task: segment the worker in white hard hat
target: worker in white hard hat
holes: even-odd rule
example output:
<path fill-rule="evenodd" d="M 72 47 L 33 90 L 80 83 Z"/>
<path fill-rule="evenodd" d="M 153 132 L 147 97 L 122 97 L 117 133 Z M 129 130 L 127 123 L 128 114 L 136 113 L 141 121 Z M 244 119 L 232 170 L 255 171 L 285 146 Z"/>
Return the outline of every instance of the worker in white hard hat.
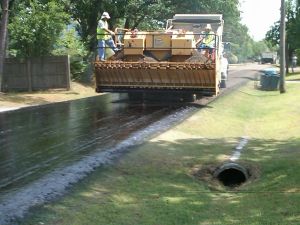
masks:
<path fill-rule="evenodd" d="M 297 59 L 298 61 L 297 55 L 294 53 L 292 57 L 292 71 L 294 74 L 294 68 L 296 68 L 297 64 Z"/>
<path fill-rule="evenodd" d="M 101 61 L 105 61 L 105 47 L 107 46 L 116 52 L 118 49 L 115 44 L 112 38 L 113 35 L 115 35 L 114 32 L 108 29 L 108 24 L 107 20 L 110 19 L 108 12 L 103 12 L 101 18 L 98 23 L 97 30 L 98 49 L 99 60 Z"/>
<path fill-rule="evenodd" d="M 212 30 L 211 24 L 207 24 L 205 28 L 204 27 L 204 31 L 200 36 L 200 37 L 197 42 L 196 40 L 196 45 L 198 49 L 209 49 L 210 55 L 215 47 L 215 34 Z"/>

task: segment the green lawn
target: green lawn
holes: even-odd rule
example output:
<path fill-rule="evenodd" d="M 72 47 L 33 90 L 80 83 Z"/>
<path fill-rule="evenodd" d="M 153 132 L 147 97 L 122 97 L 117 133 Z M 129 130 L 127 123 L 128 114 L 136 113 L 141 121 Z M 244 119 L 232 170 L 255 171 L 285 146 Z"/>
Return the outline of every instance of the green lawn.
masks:
<path fill-rule="evenodd" d="M 296 73 L 291 73 L 287 74 L 286 79 L 287 80 L 295 80 L 300 81 L 300 73 L 298 72 Z"/>
<path fill-rule="evenodd" d="M 265 92 L 255 89 L 252 82 L 248 86 L 221 98 L 196 113 L 184 122 L 171 130 L 134 149 L 113 165 L 100 168 L 90 176 L 71 189 L 69 194 L 62 199 L 32 210 L 27 218 L 19 224 L 80 225 L 194 225 L 283 225 L 300 225 L 300 84 L 287 84 L 287 93 L 281 95 L 277 92 Z M 252 176 L 246 183 L 235 189 L 226 188 L 210 177 L 208 173 L 194 176 L 199 168 L 212 167 L 217 166 L 227 160 L 243 135 L 249 137 L 249 142 L 242 153 L 240 163 L 250 168 Z"/>

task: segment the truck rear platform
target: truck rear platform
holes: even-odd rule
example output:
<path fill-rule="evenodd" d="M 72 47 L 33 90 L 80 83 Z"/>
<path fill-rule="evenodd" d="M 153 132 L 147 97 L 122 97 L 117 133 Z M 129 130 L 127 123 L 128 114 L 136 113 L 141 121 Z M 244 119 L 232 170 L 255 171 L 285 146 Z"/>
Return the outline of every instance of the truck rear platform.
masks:
<path fill-rule="evenodd" d="M 168 21 L 168 25 L 167 29 L 163 31 L 147 32 L 127 32 L 123 34 L 122 44 L 123 50 L 115 56 L 103 62 L 97 61 L 94 63 L 96 80 L 96 92 L 132 93 L 139 92 L 144 93 L 148 92 L 167 93 L 175 92 L 184 94 L 213 96 L 218 94 L 221 78 L 220 74 L 222 47 L 221 47 L 223 24 L 222 15 L 200 15 L 176 14 L 173 19 Z M 213 54 L 208 55 L 208 49 L 199 52 L 195 45 L 195 39 L 199 37 L 207 22 L 210 22 L 215 32 L 215 41 Z"/>

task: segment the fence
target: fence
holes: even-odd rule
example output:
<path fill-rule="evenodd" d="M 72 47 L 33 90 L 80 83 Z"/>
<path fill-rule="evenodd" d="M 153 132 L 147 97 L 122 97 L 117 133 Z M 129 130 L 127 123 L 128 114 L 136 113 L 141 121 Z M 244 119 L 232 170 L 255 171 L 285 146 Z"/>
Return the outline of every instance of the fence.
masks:
<path fill-rule="evenodd" d="M 14 91 L 31 91 L 53 89 L 59 89 L 61 88 L 69 90 L 70 88 L 70 63 L 69 56 L 46 56 L 48 57 L 31 58 L 23 59 L 9 58 L 5 60 L 3 77 L 2 88 L 3 92 Z"/>

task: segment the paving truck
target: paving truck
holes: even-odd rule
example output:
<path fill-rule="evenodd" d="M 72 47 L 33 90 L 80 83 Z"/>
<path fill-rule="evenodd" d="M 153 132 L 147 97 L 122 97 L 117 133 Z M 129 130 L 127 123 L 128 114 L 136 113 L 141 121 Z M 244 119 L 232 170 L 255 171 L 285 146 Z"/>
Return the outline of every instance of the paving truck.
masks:
<path fill-rule="evenodd" d="M 177 96 L 181 99 L 195 99 L 195 97 L 210 96 L 218 95 L 220 90 L 223 46 L 222 48 L 223 19 L 221 14 L 177 14 L 171 19 L 167 20 L 166 26 L 165 30 L 149 31 L 128 30 L 117 28 L 115 34 L 115 42 L 120 46 L 122 50 L 109 58 L 105 61 L 94 61 L 96 86 L 96 92 L 102 92 L 126 93 L 130 96 L 153 94 L 160 97 L 168 95 L 173 96 Z M 201 48 L 197 47 L 197 41 L 203 37 L 203 31 L 208 24 L 211 28 L 214 41 L 213 46 L 209 48 Z"/>
<path fill-rule="evenodd" d="M 275 52 L 263 52 L 261 55 L 261 64 L 269 63 L 274 64 L 276 64 L 277 58 L 277 53 Z"/>

